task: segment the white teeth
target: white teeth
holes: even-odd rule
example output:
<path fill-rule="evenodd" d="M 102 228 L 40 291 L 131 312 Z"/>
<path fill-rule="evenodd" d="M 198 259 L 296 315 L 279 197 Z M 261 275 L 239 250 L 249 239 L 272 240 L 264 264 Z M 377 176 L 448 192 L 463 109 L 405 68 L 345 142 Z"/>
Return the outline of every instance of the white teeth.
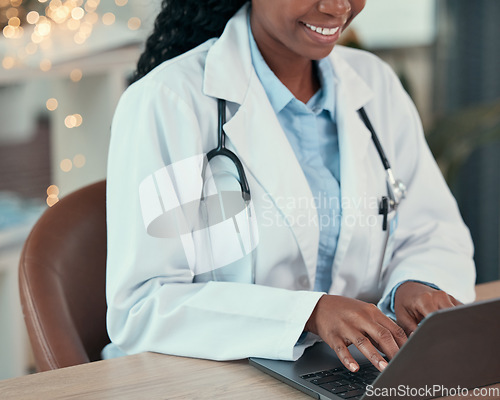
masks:
<path fill-rule="evenodd" d="M 325 36 L 331 36 L 337 33 L 340 28 L 339 27 L 328 29 L 330 28 L 323 28 L 314 26 L 306 23 L 305 25 L 310 29 L 315 32 L 319 33 Z"/>

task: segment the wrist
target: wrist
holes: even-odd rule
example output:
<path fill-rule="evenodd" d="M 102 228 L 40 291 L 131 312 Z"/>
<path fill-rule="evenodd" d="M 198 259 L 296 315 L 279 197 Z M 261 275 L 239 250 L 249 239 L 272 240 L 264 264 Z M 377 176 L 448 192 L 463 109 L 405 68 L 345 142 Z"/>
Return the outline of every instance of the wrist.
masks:
<path fill-rule="evenodd" d="M 324 295 L 320 297 L 306 323 L 304 329 L 305 332 L 310 332 L 314 334 L 318 334 L 316 320 L 317 322 L 317 315 L 320 302 L 323 300 L 326 295 Z"/>

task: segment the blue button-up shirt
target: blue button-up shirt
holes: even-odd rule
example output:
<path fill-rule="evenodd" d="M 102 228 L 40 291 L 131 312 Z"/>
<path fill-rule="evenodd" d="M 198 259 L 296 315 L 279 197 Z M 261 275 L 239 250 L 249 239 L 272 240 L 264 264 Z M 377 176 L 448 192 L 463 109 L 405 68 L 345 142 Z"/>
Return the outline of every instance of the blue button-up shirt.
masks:
<path fill-rule="evenodd" d="M 320 60 L 316 65 L 321 88 L 306 104 L 296 99 L 286 86 L 279 80 L 266 63 L 260 52 L 250 29 L 249 28 L 251 54 L 254 67 L 280 123 L 292 147 L 305 175 L 314 198 L 317 209 L 317 223 L 320 231 L 315 290 L 328 292 L 332 282 L 331 278 L 333 261 L 339 236 L 341 216 L 340 199 L 340 172 L 339 151 L 337 129 L 335 117 L 334 75 L 332 66 L 327 59 Z"/>
<path fill-rule="evenodd" d="M 335 110 L 335 80 L 332 66 L 327 58 L 317 62 L 316 66 L 321 86 L 320 90 L 305 104 L 298 100 L 275 75 L 264 60 L 255 41 L 249 24 L 250 47 L 253 65 L 281 125 L 302 168 L 314 197 L 318 213 L 318 224 L 320 232 L 316 278 L 314 290 L 328 292 L 332 283 L 331 275 L 333 262 L 340 232 L 341 219 L 340 160 Z M 388 295 L 379 303 L 379 307 L 391 318 L 396 319 L 394 312 L 395 292 L 400 285 L 396 285 Z M 437 289 L 440 289 L 431 283 L 416 281 Z"/>

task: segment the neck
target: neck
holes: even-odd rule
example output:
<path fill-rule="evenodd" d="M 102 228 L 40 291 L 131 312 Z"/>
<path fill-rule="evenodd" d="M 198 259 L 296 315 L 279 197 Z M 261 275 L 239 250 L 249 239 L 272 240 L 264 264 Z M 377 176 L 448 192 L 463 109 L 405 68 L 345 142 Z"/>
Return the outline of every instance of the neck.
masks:
<path fill-rule="evenodd" d="M 296 98 L 306 104 L 310 99 L 320 88 L 320 84 L 315 67 L 312 61 L 304 59 L 298 60 L 288 60 L 277 57 L 266 57 L 265 52 L 261 52 L 266 62 L 270 68 L 278 78 L 290 91 Z"/>
<path fill-rule="evenodd" d="M 260 51 L 264 59 L 270 68 L 278 78 L 291 92 L 296 98 L 306 104 L 312 96 L 319 90 L 320 84 L 318 76 L 312 60 L 286 52 L 281 52 L 277 49 L 266 42 L 257 40 L 259 32 L 254 32 L 254 36 Z"/>

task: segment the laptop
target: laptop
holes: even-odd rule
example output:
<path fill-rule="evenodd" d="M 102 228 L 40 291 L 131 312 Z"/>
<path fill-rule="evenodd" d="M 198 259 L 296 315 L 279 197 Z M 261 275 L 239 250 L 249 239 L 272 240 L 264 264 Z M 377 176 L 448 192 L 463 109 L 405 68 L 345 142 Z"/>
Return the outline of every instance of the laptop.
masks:
<path fill-rule="evenodd" d="M 360 370 L 355 373 L 348 371 L 341 363 L 332 349 L 325 342 L 320 342 L 307 349 L 301 358 L 295 362 L 254 358 L 249 359 L 250 364 L 284 382 L 317 399 L 350 399 L 355 400 L 378 399 L 427 399 L 437 397 L 474 395 L 472 389 L 500 382 L 500 298 L 437 311 L 426 317 L 381 374 L 352 344 L 349 349 L 360 366 Z M 500 388 L 490 388 L 499 392 L 488 395 L 500 397 Z"/>

